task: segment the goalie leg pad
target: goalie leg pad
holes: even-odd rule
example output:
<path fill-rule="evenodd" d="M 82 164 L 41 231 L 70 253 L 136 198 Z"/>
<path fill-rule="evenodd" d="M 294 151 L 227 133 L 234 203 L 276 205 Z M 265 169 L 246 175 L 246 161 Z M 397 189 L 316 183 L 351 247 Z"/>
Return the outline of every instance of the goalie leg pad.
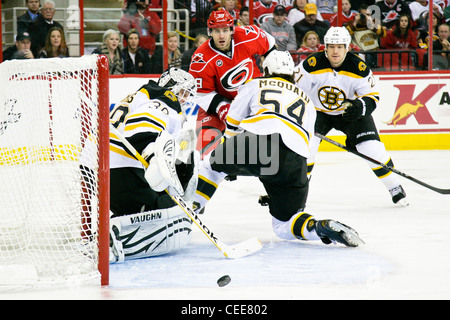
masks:
<path fill-rule="evenodd" d="M 120 233 L 118 238 L 122 244 L 125 260 L 144 258 L 166 254 L 185 247 L 189 242 L 191 238 L 192 222 L 180 207 L 175 206 L 167 209 L 161 209 L 143 212 L 130 215 L 112 218 L 111 221 L 116 225 L 120 225 Z"/>
<path fill-rule="evenodd" d="M 120 225 L 117 220 L 111 219 L 110 224 L 110 250 L 109 259 L 110 263 L 120 263 L 124 261 L 124 253 L 122 244 L 120 240 Z"/>

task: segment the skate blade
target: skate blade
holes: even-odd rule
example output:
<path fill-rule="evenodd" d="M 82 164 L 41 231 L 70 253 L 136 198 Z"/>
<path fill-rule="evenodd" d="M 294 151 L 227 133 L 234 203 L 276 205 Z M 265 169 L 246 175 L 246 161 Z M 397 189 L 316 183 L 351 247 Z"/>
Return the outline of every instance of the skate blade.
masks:
<path fill-rule="evenodd" d="M 357 246 L 365 244 L 365 243 L 359 236 L 356 232 L 356 231 L 336 221 L 330 221 L 329 225 L 334 231 L 339 232 L 346 242 L 347 242 L 346 245 L 352 247 L 357 247 Z"/>
<path fill-rule="evenodd" d="M 405 207 L 409 206 L 409 202 L 405 199 L 407 198 L 403 198 L 399 200 L 396 204 L 400 206 Z"/>

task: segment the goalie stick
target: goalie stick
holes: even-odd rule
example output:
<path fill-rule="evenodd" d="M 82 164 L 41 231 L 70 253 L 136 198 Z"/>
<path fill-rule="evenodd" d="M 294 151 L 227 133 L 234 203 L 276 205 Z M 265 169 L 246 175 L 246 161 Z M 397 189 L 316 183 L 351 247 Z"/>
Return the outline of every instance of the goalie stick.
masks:
<path fill-rule="evenodd" d="M 215 235 L 213 231 L 202 222 L 198 215 L 184 200 L 181 196 L 173 196 L 167 190 L 165 190 L 176 204 L 183 210 L 202 232 L 222 253 L 225 257 L 233 259 L 240 258 L 254 253 L 258 251 L 262 248 L 261 242 L 256 238 L 252 238 L 234 245 L 228 245 L 224 243 Z M 118 130 L 110 122 L 110 127 L 112 132 L 134 156 L 138 160 L 147 168 L 149 164 Z"/>
<path fill-rule="evenodd" d="M 369 157 L 357 151 L 347 147 L 323 135 L 316 132 L 315 135 L 320 138 L 338 147 L 356 155 L 365 159 L 382 167 L 403 177 L 412 181 L 425 187 L 441 194 L 450 194 L 450 189 L 443 189 L 432 186 L 417 179 L 397 170 L 396 169 L 376 160 Z"/>

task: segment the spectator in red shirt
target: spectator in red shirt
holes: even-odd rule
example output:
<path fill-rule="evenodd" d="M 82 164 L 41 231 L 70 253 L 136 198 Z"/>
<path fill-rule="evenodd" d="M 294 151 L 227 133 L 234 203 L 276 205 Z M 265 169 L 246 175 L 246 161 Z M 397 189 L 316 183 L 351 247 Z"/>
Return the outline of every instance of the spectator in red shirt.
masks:
<path fill-rule="evenodd" d="M 412 28 L 412 21 L 408 15 L 404 14 L 399 17 L 392 29 L 387 31 L 387 36 L 381 39 L 381 47 L 388 49 L 398 49 L 413 50 L 418 47 L 417 38 Z"/>
<path fill-rule="evenodd" d="M 317 33 L 313 31 L 308 31 L 303 38 L 303 40 L 301 46 L 297 51 L 298 52 L 313 52 L 320 51 L 324 50 L 325 46 L 324 45 L 320 43 L 320 41 L 319 37 Z M 304 60 L 309 56 L 306 54 L 304 55 L 298 55 L 300 60 Z M 296 64 L 300 62 L 296 61 Z"/>
<path fill-rule="evenodd" d="M 358 14 L 358 12 L 354 10 L 351 10 L 351 5 L 349 0 L 342 0 L 342 25 L 344 25 L 350 21 L 355 19 L 356 14 Z M 331 16 L 330 21 L 330 26 L 334 26 L 334 27 L 338 26 L 338 13 L 336 13 Z"/>
<path fill-rule="evenodd" d="M 144 2 L 143 0 L 138 0 L 138 1 L 129 3 L 124 13 L 119 22 L 118 27 L 119 31 L 125 36 L 131 29 L 135 29 L 139 32 L 140 46 L 148 51 L 150 56 L 155 52 L 156 35 L 160 33 L 162 29 L 162 25 L 160 17 L 154 12 L 150 11 L 148 6 Z M 124 46 L 126 46 L 126 41 L 124 38 Z"/>

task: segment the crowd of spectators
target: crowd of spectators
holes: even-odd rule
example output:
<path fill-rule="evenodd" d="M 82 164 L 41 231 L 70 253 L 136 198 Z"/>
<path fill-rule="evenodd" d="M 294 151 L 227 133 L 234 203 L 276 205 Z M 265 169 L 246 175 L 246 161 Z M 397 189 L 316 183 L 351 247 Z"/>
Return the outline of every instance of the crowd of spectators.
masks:
<path fill-rule="evenodd" d="M 175 9 L 188 9 L 190 21 L 189 35 L 174 30 L 168 33 L 168 64 L 188 71 L 191 58 L 196 48 L 208 39 L 207 19 L 213 10 L 224 8 L 234 17 L 236 26 L 257 25 L 275 37 L 278 50 L 289 50 L 297 62 L 307 57 L 308 53 L 323 49 L 324 35 L 330 26 L 344 25 L 352 37 L 352 50 L 361 51 L 361 55 L 372 68 L 380 67 L 380 52 L 391 52 L 397 50 L 407 52 L 415 68 L 427 68 L 427 50 L 432 40 L 436 62 L 433 68 L 449 69 L 450 7 L 450 0 L 435 0 L 433 7 L 433 27 L 430 33 L 428 19 L 429 9 L 428 0 L 368 0 L 362 1 L 342 0 L 342 15 L 338 16 L 337 9 L 338 0 L 175 0 Z M 162 73 L 164 49 L 156 44 L 162 37 L 162 25 L 161 14 L 150 9 L 162 8 L 162 0 L 124 0 L 122 10 L 122 15 L 116 29 L 107 30 L 103 35 L 102 44 L 92 52 L 107 55 L 109 61 L 111 74 L 135 74 Z M 28 11 L 17 18 L 17 31 L 14 45 L 3 52 L 3 60 L 60 57 L 69 57 L 63 25 L 53 20 L 56 9 L 53 0 L 25 0 Z M 191 38 L 191 48 L 182 51 L 179 45 L 181 36 Z M 254 21 L 250 24 L 249 1 L 253 1 Z M 377 6 L 375 11 L 371 5 Z"/>

